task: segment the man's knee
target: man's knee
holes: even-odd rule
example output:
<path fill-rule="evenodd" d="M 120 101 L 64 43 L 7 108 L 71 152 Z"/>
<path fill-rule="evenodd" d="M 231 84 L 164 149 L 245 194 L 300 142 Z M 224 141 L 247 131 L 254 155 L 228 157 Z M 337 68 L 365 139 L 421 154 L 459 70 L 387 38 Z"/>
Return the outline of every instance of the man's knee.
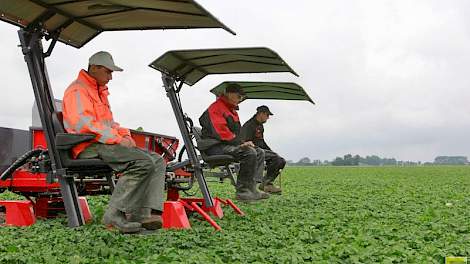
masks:
<path fill-rule="evenodd" d="M 150 153 L 151 156 L 154 163 L 156 167 L 162 167 L 166 166 L 166 164 L 163 158 L 163 157 L 156 153 Z"/>
<path fill-rule="evenodd" d="M 144 172 L 148 174 L 152 173 L 155 169 L 156 168 L 155 164 L 151 158 L 150 157 L 146 159 L 140 159 L 135 161 L 134 164 L 135 169 Z"/>
<path fill-rule="evenodd" d="M 286 160 L 284 158 L 280 157 L 279 158 L 279 165 L 280 169 L 283 169 L 284 168 L 286 164 Z"/>
<path fill-rule="evenodd" d="M 257 152 L 255 148 L 251 147 L 245 147 L 247 148 L 243 149 L 243 155 L 242 155 L 245 159 L 250 160 L 256 160 L 257 158 Z"/>

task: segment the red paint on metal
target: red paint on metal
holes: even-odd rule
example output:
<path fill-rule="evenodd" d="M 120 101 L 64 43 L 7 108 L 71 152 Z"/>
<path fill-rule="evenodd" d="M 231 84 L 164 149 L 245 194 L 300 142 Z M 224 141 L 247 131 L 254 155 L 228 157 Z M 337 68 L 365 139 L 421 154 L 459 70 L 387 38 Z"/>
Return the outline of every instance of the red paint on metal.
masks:
<path fill-rule="evenodd" d="M 164 202 L 162 218 L 163 222 L 163 229 L 189 229 L 191 228 L 184 206 L 180 202 L 176 201 L 168 201 Z"/>
<path fill-rule="evenodd" d="M 5 223 L 1 225 L 10 226 L 30 226 L 36 222 L 36 218 L 33 211 L 32 201 L 0 201 L 0 206 L 3 206 L 5 209 Z"/>
<path fill-rule="evenodd" d="M 93 219 L 92 214 L 88 205 L 86 197 L 79 197 L 79 201 L 80 207 L 82 211 L 83 216 L 86 223 L 90 223 Z"/>
<path fill-rule="evenodd" d="M 197 212 L 212 226 L 218 231 L 222 230 L 221 229 L 221 228 L 203 209 L 199 207 L 199 206 L 196 202 L 192 202 L 191 205 L 196 211 Z"/>

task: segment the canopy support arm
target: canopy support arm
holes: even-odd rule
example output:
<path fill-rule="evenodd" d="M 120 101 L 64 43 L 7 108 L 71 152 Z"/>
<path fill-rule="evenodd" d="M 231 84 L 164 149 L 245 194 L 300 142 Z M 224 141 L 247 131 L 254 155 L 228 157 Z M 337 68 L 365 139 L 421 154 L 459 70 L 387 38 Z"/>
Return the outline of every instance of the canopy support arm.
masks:
<path fill-rule="evenodd" d="M 165 90 L 172 106 L 183 140 L 191 164 L 193 168 L 201 191 L 207 207 L 213 207 L 213 201 L 202 171 L 201 162 L 198 157 L 189 131 L 183 114 L 181 105 L 177 98 L 177 88 L 175 86 L 175 80 L 170 76 L 162 72 L 162 78 Z M 181 89 L 181 83 L 179 89 Z"/>
<path fill-rule="evenodd" d="M 52 179 L 58 179 L 60 184 L 61 193 L 68 220 L 68 227 L 77 227 L 85 223 L 79 203 L 78 194 L 73 177 L 68 177 L 62 163 L 57 149 L 55 143 L 55 132 L 52 118 L 52 114 L 55 110 L 54 98 L 50 85 L 44 59 L 47 53 L 51 53 L 55 43 L 51 43 L 52 47 L 44 54 L 41 40 L 43 39 L 44 33 L 41 25 L 43 21 L 37 20 L 34 24 L 18 31 L 20 41 L 23 54 L 27 65 L 43 130 L 46 139 L 48 151 L 51 163 L 51 170 Z M 45 20 L 52 15 L 49 13 L 43 16 Z"/>

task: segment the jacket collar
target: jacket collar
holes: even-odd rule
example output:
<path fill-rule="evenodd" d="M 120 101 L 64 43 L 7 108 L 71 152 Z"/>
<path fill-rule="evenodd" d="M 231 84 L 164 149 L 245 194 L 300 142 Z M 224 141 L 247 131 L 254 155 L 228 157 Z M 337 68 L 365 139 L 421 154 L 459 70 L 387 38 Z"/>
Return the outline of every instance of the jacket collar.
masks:
<path fill-rule="evenodd" d="M 218 97 L 218 99 L 217 100 L 221 102 L 223 104 L 229 109 L 234 112 L 236 112 L 237 109 L 238 111 L 238 107 L 234 105 L 231 104 L 226 97 L 222 95 L 223 96 Z"/>
<path fill-rule="evenodd" d="M 256 124 L 261 125 L 264 123 L 259 122 L 256 117 L 256 113 L 252 118 Z"/>
<path fill-rule="evenodd" d="M 106 85 L 102 86 L 98 86 L 97 82 L 93 77 L 88 74 L 88 72 L 83 69 L 82 69 L 79 74 L 78 77 L 79 80 L 83 82 L 89 87 L 91 87 L 98 90 L 99 93 L 102 94 L 109 95 L 108 87 Z"/>

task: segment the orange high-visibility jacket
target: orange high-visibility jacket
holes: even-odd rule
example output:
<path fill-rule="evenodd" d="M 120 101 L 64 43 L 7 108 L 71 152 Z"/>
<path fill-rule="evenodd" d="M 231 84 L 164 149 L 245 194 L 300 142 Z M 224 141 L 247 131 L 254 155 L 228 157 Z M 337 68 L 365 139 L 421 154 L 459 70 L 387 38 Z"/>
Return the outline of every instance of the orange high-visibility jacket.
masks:
<path fill-rule="evenodd" d="M 130 130 L 121 127 L 118 123 L 114 122 L 108 99 L 109 92 L 106 86 L 99 86 L 94 78 L 89 75 L 85 70 L 81 70 L 76 80 L 66 89 L 62 103 L 64 127 L 68 133 L 91 133 L 96 135 L 96 138 L 90 141 L 79 144 L 72 149 L 74 159 L 87 147 L 94 142 L 98 142 L 106 144 L 119 144 L 124 136 L 130 136 Z"/>

